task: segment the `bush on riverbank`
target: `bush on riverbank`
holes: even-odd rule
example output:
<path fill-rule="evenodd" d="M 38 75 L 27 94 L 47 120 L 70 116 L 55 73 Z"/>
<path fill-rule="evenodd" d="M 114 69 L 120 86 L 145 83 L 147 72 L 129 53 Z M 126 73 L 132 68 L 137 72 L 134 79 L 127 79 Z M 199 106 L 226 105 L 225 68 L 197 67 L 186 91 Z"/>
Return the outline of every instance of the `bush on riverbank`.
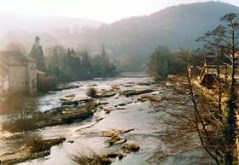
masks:
<path fill-rule="evenodd" d="M 38 121 L 34 118 L 27 118 L 25 119 L 17 119 L 5 122 L 2 125 L 2 130 L 4 130 L 12 132 L 16 132 L 29 131 L 33 130 L 37 128 L 35 125 L 35 123 Z"/>

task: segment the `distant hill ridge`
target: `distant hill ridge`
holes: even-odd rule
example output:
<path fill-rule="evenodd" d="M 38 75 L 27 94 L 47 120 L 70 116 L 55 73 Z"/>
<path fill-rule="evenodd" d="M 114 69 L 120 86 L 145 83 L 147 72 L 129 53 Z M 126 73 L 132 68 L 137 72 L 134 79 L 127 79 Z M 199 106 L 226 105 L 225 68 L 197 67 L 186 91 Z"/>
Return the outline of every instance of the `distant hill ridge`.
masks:
<path fill-rule="evenodd" d="M 48 46 L 56 44 L 60 44 L 78 49 L 83 49 L 87 48 L 88 51 L 93 52 L 100 51 L 103 43 L 105 44 L 108 54 L 114 55 L 115 59 L 122 60 L 123 58 L 128 58 L 127 62 L 130 62 L 129 58 L 138 65 L 142 65 L 151 53 L 160 45 L 165 45 L 172 49 L 185 48 L 196 48 L 200 45 L 195 40 L 209 30 L 215 27 L 219 24 L 220 17 L 228 13 L 239 13 L 239 7 L 220 2 L 202 2 L 196 3 L 169 7 L 160 11 L 147 16 L 134 17 L 121 20 L 111 24 L 105 24 L 96 29 L 84 29 L 83 31 L 76 33 L 72 32 L 67 34 L 61 33 L 56 34 L 50 33 L 42 35 L 41 42 Z M 22 37 L 28 37 L 20 35 Z M 31 38 L 31 44 L 33 39 Z"/>
<path fill-rule="evenodd" d="M 112 24 L 103 26 L 96 30 L 84 33 L 81 34 L 81 38 L 84 38 L 80 44 L 91 49 L 98 49 L 103 42 L 109 50 L 119 59 L 132 57 L 132 61 L 136 63 L 137 66 L 142 66 L 143 61 L 147 60 L 148 56 L 160 45 L 165 45 L 172 49 L 185 48 L 197 48 L 201 45 L 195 40 L 209 30 L 211 30 L 219 24 L 220 17 L 228 13 L 239 13 L 239 8 L 235 6 L 220 2 L 203 2 L 199 3 L 187 4 L 177 6 L 169 7 L 158 12 L 152 14 L 148 16 L 134 17 L 118 21 Z"/>
<path fill-rule="evenodd" d="M 215 27 L 219 24 L 220 17 L 227 13 L 235 12 L 239 14 L 239 8 L 225 3 L 219 2 L 203 2 L 201 3 L 196 3 L 176 6 L 167 8 L 155 13 L 148 16 L 136 17 L 131 18 L 122 20 L 112 24 L 97 29 L 98 42 L 107 42 L 106 44 L 109 48 L 113 48 L 115 51 L 122 48 L 128 51 L 124 53 L 128 53 L 141 48 L 144 49 L 150 48 L 151 50 L 162 44 L 170 47 L 174 49 L 181 47 L 197 47 L 196 39 L 207 31 Z M 128 45 L 128 49 L 124 47 Z M 143 52 L 147 53 L 146 51 Z"/>

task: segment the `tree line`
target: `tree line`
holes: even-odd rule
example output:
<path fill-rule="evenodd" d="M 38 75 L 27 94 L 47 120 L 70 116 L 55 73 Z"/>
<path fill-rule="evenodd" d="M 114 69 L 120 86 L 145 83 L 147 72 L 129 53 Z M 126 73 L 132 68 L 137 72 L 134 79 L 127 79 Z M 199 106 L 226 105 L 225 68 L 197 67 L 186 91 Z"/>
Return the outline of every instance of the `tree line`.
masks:
<path fill-rule="evenodd" d="M 81 52 L 76 52 L 72 49 L 68 48 L 69 49 L 64 49 L 64 48 L 60 46 L 55 46 L 57 47 L 50 48 L 50 50 L 53 54 L 54 55 L 49 58 L 48 69 L 48 74 L 56 76 L 59 80 L 63 81 L 65 80 L 69 81 L 82 80 L 90 79 L 98 77 L 110 77 L 114 76 L 118 73 L 113 63 L 108 59 L 106 55 L 104 45 L 102 50 L 101 54 L 94 57 L 89 56 L 88 52 L 87 51 Z"/>
<path fill-rule="evenodd" d="M 49 54 L 48 56 L 44 56 L 42 48 L 39 43 L 40 39 L 39 37 L 36 37 L 29 56 L 35 59 L 37 63 L 37 68 L 41 71 L 46 72 L 48 75 L 53 76 L 60 82 L 74 81 L 81 80 L 85 80 L 94 78 L 99 77 L 110 77 L 114 76 L 118 74 L 118 72 L 115 66 L 109 59 L 106 54 L 105 47 L 103 46 L 101 54 L 91 57 L 86 50 L 83 52 L 77 52 L 70 48 L 67 49 L 62 46 L 56 46 L 46 49 Z"/>
<path fill-rule="evenodd" d="M 152 76 L 156 79 L 163 79 L 167 78 L 169 74 L 175 75 L 176 74 L 184 74 L 185 72 L 185 61 L 181 53 L 182 50 L 176 51 L 174 52 L 170 50 L 167 46 L 158 46 L 150 56 L 148 61 L 146 70 L 148 74 Z M 204 61 L 203 51 L 201 50 L 195 50 L 193 54 L 192 52 L 190 56 L 191 64 L 191 65 L 198 66 L 202 65 Z"/>

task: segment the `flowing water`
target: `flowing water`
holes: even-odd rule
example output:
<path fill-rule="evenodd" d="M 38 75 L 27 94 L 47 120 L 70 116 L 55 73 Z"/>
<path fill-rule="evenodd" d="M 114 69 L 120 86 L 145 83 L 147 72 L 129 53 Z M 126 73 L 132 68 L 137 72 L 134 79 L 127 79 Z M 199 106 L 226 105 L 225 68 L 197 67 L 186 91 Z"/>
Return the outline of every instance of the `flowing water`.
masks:
<path fill-rule="evenodd" d="M 131 153 L 120 161 L 117 158 L 111 165 L 133 165 L 156 164 L 174 165 L 175 164 L 183 165 L 200 164 L 201 160 L 199 159 L 206 155 L 201 151 L 194 151 L 182 154 L 162 160 L 155 159 L 151 157 L 159 150 L 164 150 L 165 146 L 161 139 L 165 132 L 166 126 L 159 122 L 158 121 L 162 114 L 160 111 L 155 111 L 149 101 L 141 102 L 137 100 L 139 96 L 126 97 L 122 95 L 118 94 L 112 97 L 96 100 L 99 102 L 105 102 L 109 104 L 103 105 L 104 109 L 109 109 L 111 110 L 110 114 L 106 114 L 100 107 L 95 113 L 94 116 L 84 121 L 67 125 L 60 125 L 41 129 L 35 132 L 46 138 L 61 137 L 66 137 L 66 141 L 62 144 L 51 148 L 51 154 L 46 157 L 22 163 L 19 164 L 24 165 L 69 165 L 74 163 L 71 159 L 72 154 L 93 152 L 98 153 L 104 153 L 109 150 L 113 150 L 118 147 L 111 147 L 105 142 L 106 138 L 102 136 L 100 132 L 111 129 L 121 129 L 125 130 L 130 129 L 134 129 L 134 131 L 124 134 L 120 137 L 126 138 L 129 143 L 131 142 L 140 145 L 140 150 L 135 153 Z M 38 100 L 39 103 L 37 109 L 42 112 L 50 110 L 53 108 L 61 106 L 61 103 L 59 99 L 69 94 L 74 94 L 76 99 L 82 99 L 87 97 L 86 94 L 88 88 L 92 86 L 98 90 L 108 90 L 112 88 L 112 85 L 117 85 L 121 91 L 128 89 L 149 88 L 154 90 L 153 94 L 165 96 L 169 96 L 173 94 L 173 91 L 163 85 L 150 84 L 147 82 L 151 81 L 149 77 L 129 77 L 127 78 L 119 78 L 90 81 L 84 81 L 74 82 L 74 84 L 78 84 L 80 88 L 59 91 L 50 93 L 39 97 Z M 175 106 L 170 104 L 170 100 L 164 103 L 166 107 L 175 108 Z M 2 145 L 1 149 L 1 153 L 7 150 L 7 146 Z M 103 118 L 103 120 L 96 122 L 98 118 Z"/>

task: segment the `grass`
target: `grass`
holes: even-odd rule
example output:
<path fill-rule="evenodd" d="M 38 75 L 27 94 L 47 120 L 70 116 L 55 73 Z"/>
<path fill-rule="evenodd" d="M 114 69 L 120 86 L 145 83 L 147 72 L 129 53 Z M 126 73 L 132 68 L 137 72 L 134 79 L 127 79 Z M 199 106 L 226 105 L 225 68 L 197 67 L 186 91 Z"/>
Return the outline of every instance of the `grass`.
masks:
<path fill-rule="evenodd" d="M 110 158 L 104 155 L 102 156 L 100 156 L 93 152 L 90 153 L 86 155 L 80 154 L 80 153 L 76 155 L 72 155 L 71 158 L 74 162 L 80 165 L 110 165 L 112 162 Z"/>
<path fill-rule="evenodd" d="M 11 132 L 15 132 L 30 131 L 36 129 L 36 124 L 35 126 L 36 120 L 35 118 L 26 118 L 24 119 L 18 119 L 5 122 L 2 125 L 2 130 L 6 130 Z"/>

